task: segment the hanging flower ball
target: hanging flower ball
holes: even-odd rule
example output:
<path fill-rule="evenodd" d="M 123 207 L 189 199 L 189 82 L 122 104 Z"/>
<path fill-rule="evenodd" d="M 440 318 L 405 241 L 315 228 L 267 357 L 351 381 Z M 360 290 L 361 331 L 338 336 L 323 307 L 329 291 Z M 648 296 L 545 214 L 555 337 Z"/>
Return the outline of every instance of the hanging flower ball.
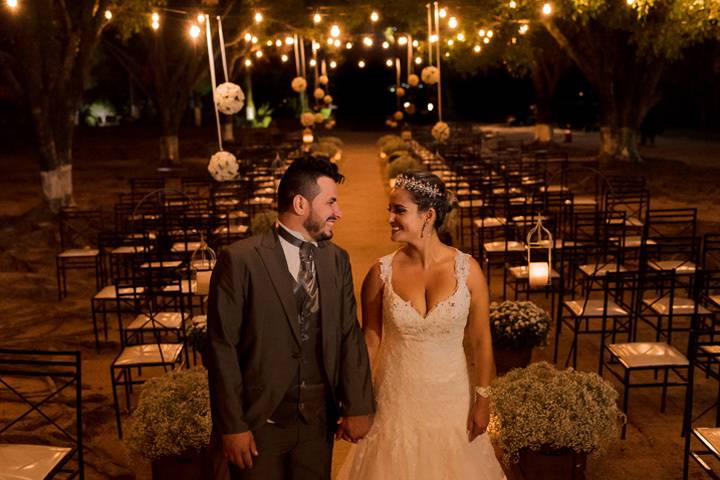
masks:
<path fill-rule="evenodd" d="M 332 117 L 325 122 L 325 125 L 324 125 L 326 129 L 330 129 L 334 128 L 336 122 L 335 121 Z"/>
<path fill-rule="evenodd" d="M 318 77 L 318 82 L 322 85 L 326 85 L 329 83 L 329 79 L 327 75 L 322 75 Z"/>
<path fill-rule="evenodd" d="M 325 95 L 323 99 L 323 102 L 327 105 L 328 105 L 332 104 L 333 100 L 333 97 L 330 95 Z"/>
<path fill-rule="evenodd" d="M 407 83 L 412 87 L 416 87 L 419 85 L 420 81 L 419 77 L 415 74 L 411 74 L 408 76 Z"/>
<path fill-rule="evenodd" d="M 212 156 L 208 165 L 208 171 L 215 180 L 220 182 L 232 180 L 237 177 L 239 166 L 237 159 L 232 153 L 225 151 L 219 151 Z"/>
<path fill-rule="evenodd" d="M 393 115 L 393 119 L 397 121 L 401 121 L 404 117 L 404 115 L 402 111 L 396 111 Z"/>
<path fill-rule="evenodd" d="M 423 82 L 429 85 L 433 85 L 438 83 L 439 79 L 439 72 L 437 68 L 433 66 L 428 66 L 422 69 L 421 76 Z"/>
<path fill-rule="evenodd" d="M 306 80 L 302 77 L 298 76 L 293 79 L 291 85 L 292 89 L 296 92 L 299 93 L 305 90 L 307 86 L 307 84 Z"/>
<path fill-rule="evenodd" d="M 314 123 L 320 124 L 324 122 L 325 118 L 323 114 L 319 112 L 314 114 Z"/>
<path fill-rule="evenodd" d="M 450 133 L 450 129 L 448 124 L 439 120 L 433 127 L 431 131 L 432 137 L 439 142 L 443 143 L 449 139 Z"/>
<path fill-rule="evenodd" d="M 310 127 L 314 125 L 315 121 L 314 114 L 311 112 L 305 112 L 301 114 L 300 120 L 301 124 L 305 127 Z"/>
<path fill-rule="evenodd" d="M 414 104 L 410 103 L 408 103 L 404 108 L 405 112 L 409 115 L 414 115 L 416 111 L 416 108 Z"/>
<path fill-rule="evenodd" d="M 404 128 L 401 132 L 401 138 L 404 140 L 411 140 L 412 138 L 412 133 L 410 129 L 406 128 Z"/>
<path fill-rule="evenodd" d="M 325 94 L 324 90 L 321 88 L 316 88 L 313 93 L 313 95 L 316 100 L 320 100 L 324 98 Z"/>
<path fill-rule="evenodd" d="M 396 91 L 396 95 L 397 97 L 401 97 L 405 96 L 406 91 L 405 90 L 403 87 L 398 87 Z"/>
<path fill-rule="evenodd" d="M 226 82 L 217 86 L 215 90 L 215 103 L 219 111 L 227 115 L 231 115 L 240 111 L 244 105 L 245 96 L 240 86 L 230 82 Z"/>
<path fill-rule="evenodd" d="M 386 125 L 392 128 L 394 128 L 398 126 L 397 122 L 391 119 L 387 119 L 389 120 L 386 120 Z"/>

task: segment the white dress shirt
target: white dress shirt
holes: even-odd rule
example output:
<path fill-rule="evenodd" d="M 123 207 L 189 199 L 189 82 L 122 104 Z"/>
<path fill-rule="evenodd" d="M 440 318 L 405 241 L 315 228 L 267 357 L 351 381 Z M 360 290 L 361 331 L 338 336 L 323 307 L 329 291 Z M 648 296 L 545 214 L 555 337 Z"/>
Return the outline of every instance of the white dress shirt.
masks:
<path fill-rule="evenodd" d="M 300 265 L 299 247 L 296 246 L 286 240 L 282 236 L 278 236 L 284 253 L 288 269 L 294 280 L 297 282 L 299 273 Z M 278 220 L 278 225 L 297 238 L 303 241 L 307 241 L 302 234 L 287 227 Z M 313 241 L 311 243 L 317 247 L 317 242 Z"/>

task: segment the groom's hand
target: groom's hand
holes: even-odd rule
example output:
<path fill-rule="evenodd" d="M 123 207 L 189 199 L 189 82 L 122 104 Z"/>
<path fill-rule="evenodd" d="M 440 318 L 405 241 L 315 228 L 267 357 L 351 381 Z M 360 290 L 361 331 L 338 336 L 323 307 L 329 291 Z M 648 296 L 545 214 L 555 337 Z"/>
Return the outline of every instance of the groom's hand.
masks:
<path fill-rule="evenodd" d="M 252 457 L 259 455 L 252 433 L 248 431 L 242 433 L 222 435 L 223 449 L 225 458 L 236 465 L 241 469 L 252 468 L 253 464 Z"/>
<path fill-rule="evenodd" d="M 338 421 L 339 426 L 336 432 L 336 439 L 341 439 L 355 443 L 364 437 L 368 432 L 372 423 L 371 415 L 365 415 L 363 416 L 353 416 L 341 417 Z"/>

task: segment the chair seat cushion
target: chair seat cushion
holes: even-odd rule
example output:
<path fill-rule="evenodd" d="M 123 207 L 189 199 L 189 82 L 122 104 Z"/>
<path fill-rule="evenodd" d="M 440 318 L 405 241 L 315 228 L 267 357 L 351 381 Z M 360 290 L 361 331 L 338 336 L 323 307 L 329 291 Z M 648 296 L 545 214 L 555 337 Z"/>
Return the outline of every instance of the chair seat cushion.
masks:
<path fill-rule="evenodd" d="M 710 449 L 715 456 L 720 456 L 720 428 L 716 427 L 698 427 L 693 429 L 693 433 Z"/>
<path fill-rule="evenodd" d="M 228 217 L 231 219 L 244 219 L 249 218 L 249 214 L 246 212 L 242 210 L 234 210 L 228 213 Z"/>
<path fill-rule="evenodd" d="M 720 306 L 720 295 L 716 295 L 718 294 L 714 295 L 711 295 L 708 297 L 710 301 L 714 303 L 719 306 Z"/>
<path fill-rule="evenodd" d="M 484 243 L 483 246 L 484 250 L 489 253 L 496 253 L 503 252 L 507 249 L 508 252 L 520 252 L 526 249 L 525 245 L 521 242 L 513 241 L 507 241 L 499 240 L 501 241 L 496 241 Z"/>
<path fill-rule="evenodd" d="M 664 342 L 632 342 L 628 343 L 611 344 L 606 347 L 628 368 L 660 367 L 671 366 L 686 366 L 690 365 L 687 359 L 682 353 L 672 346 Z"/>
<path fill-rule="evenodd" d="M 60 252 L 57 256 L 61 258 L 91 258 L 99 256 L 99 249 L 81 248 L 78 249 L 70 249 Z"/>
<path fill-rule="evenodd" d="M 19 444 L 0 444 L 0 478 L 11 480 L 43 480 L 72 452 L 72 448 L 41 445 Z"/>
<path fill-rule="evenodd" d="M 183 262 L 179 260 L 169 260 L 167 261 L 160 261 L 146 262 L 141 265 L 140 268 L 174 268 L 179 267 Z"/>
<path fill-rule="evenodd" d="M 614 263 L 602 263 L 598 264 L 589 264 L 581 265 L 579 268 L 582 273 L 587 276 L 604 276 L 608 273 L 614 273 L 625 272 L 626 270 L 622 265 L 618 265 Z"/>
<path fill-rule="evenodd" d="M 108 300 L 117 298 L 117 290 L 115 285 L 109 285 L 104 287 L 94 295 L 93 299 L 100 300 Z M 134 288 L 130 287 L 121 287 L 119 291 L 121 296 L 129 296 L 133 295 L 133 291 L 137 295 L 144 293 L 144 287 L 139 286 Z"/>
<path fill-rule="evenodd" d="M 148 247 L 144 246 L 136 245 L 123 245 L 125 246 L 120 246 L 112 249 L 110 253 L 114 255 L 124 255 L 138 253 L 144 253 L 148 251 Z"/>
<path fill-rule="evenodd" d="M 203 244 L 199 241 L 191 241 L 189 242 L 177 242 L 173 244 L 171 250 L 174 252 L 192 252 L 196 250 Z"/>
<path fill-rule="evenodd" d="M 197 287 L 197 283 L 195 280 L 191 280 L 185 279 L 180 282 L 180 284 L 176 283 L 164 286 L 162 289 L 163 292 L 171 293 L 172 292 L 179 292 L 180 288 L 182 288 L 182 293 L 187 294 L 196 292 Z"/>
<path fill-rule="evenodd" d="M 126 367 L 142 365 L 159 364 L 168 364 L 175 363 L 182 352 L 183 344 L 167 343 L 159 344 L 148 344 L 127 346 L 123 348 L 122 352 L 113 363 L 113 367 Z"/>
<path fill-rule="evenodd" d="M 672 311 L 673 315 L 690 315 L 694 313 L 695 307 L 695 303 L 693 299 L 684 297 L 673 297 Z M 647 306 L 654 312 L 660 315 L 668 315 L 670 307 L 670 297 L 664 297 L 659 298 L 655 297 L 648 297 L 643 299 L 643 303 Z M 697 313 L 701 315 L 706 315 L 711 312 L 701 305 L 698 304 Z"/>
<path fill-rule="evenodd" d="M 692 262 L 685 260 L 649 260 L 648 265 L 653 269 L 659 271 L 674 271 L 678 274 L 693 274 L 696 270 L 696 265 Z"/>
<path fill-rule="evenodd" d="M 182 325 L 182 314 L 179 312 L 158 312 L 152 320 L 148 315 L 139 313 L 126 329 L 129 330 L 146 330 L 169 329 L 179 329 Z"/>
<path fill-rule="evenodd" d="M 625 248 L 639 248 L 642 244 L 642 237 L 634 235 L 624 236 L 624 241 L 621 246 Z M 647 238 L 645 243 L 648 245 L 656 245 L 657 243 L 655 240 Z M 614 237 L 609 239 L 616 242 L 620 241 L 620 237 Z"/>
<path fill-rule="evenodd" d="M 588 300 L 582 299 L 576 300 L 568 300 L 564 302 L 564 306 L 570 310 L 575 316 L 590 317 L 602 317 L 605 307 L 603 299 L 590 299 Z M 606 317 L 628 316 L 628 312 L 613 301 L 608 299 L 607 304 L 607 310 Z"/>
<path fill-rule="evenodd" d="M 213 232 L 216 235 L 243 235 L 247 233 L 249 228 L 247 225 L 235 224 L 236 225 L 224 226 L 216 228 Z"/>
<path fill-rule="evenodd" d="M 506 224 L 506 220 L 501 217 L 486 217 L 488 218 L 476 219 L 474 222 L 475 227 L 479 229 L 482 228 L 489 228 L 498 227 L 502 226 Z"/>
<path fill-rule="evenodd" d="M 458 207 L 461 208 L 467 208 L 482 207 L 484 204 L 483 200 L 479 198 L 475 198 L 471 199 L 465 199 L 458 201 Z"/>

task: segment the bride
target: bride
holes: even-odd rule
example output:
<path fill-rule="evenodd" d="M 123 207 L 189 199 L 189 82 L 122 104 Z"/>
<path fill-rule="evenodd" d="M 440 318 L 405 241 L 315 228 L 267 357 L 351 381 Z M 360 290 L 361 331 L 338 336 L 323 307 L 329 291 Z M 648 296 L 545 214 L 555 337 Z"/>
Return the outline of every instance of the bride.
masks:
<path fill-rule="evenodd" d="M 438 237 L 438 229 L 451 209 L 444 183 L 436 176 L 427 172 L 408 172 L 397 177 L 395 187 L 390 193 L 389 216 L 392 240 L 405 243 L 399 250 L 382 258 L 368 272 L 362 287 L 363 328 L 370 355 L 377 406 L 377 411 L 370 433 L 353 447 L 337 478 L 344 480 L 408 480 L 503 479 L 503 474 L 486 431 L 489 421 L 489 386 L 493 359 L 489 321 L 488 289 L 479 265 L 470 256 L 443 244 Z M 468 360 L 463 347 L 464 337 L 471 351 Z"/>

